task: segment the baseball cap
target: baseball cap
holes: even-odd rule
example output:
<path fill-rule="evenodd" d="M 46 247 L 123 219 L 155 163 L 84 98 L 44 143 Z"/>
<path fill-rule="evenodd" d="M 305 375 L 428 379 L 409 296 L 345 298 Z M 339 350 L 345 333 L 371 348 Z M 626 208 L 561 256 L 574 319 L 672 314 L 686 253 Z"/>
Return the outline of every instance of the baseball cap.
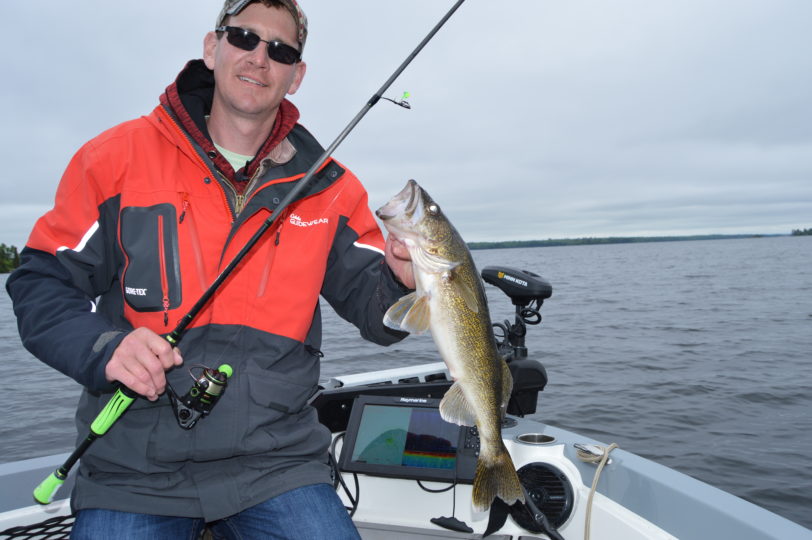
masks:
<path fill-rule="evenodd" d="M 297 25 L 299 46 L 302 51 L 307 37 L 307 18 L 296 0 L 278 0 L 278 4 L 283 5 L 290 13 Z M 215 28 L 222 26 L 226 17 L 239 14 L 242 10 L 250 4 L 259 0 L 226 0 L 216 22 Z"/>

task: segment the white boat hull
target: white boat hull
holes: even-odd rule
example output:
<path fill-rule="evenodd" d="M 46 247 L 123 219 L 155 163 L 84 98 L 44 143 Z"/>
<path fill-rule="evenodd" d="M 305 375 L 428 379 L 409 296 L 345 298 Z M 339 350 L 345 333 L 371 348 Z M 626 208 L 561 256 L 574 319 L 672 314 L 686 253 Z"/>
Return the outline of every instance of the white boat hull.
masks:
<path fill-rule="evenodd" d="M 812 540 L 812 531 L 764 509 L 688 476 L 618 448 L 610 452 L 611 461 L 603 468 L 591 508 L 591 538 L 597 540 L 689 539 L 786 540 Z M 358 475 L 359 499 L 353 518 L 364 539 L 477 538 L 486 530 L 489 514 L 473 512 L 470 485 L 458 484 L 454 489 L 440 493 L 428 493 L 414 480 L 363 475 Z M 603 444 L 583 436 L 542 423 L 519 418 L 515 426 L 502 429 L 503 438 L 517 469 L 534 462 L 551 466 L 561 472 L 572 487 L 571 514 L 557 530 L 566 540 L 584 538 L 590 491 L 597 467 L 578 458 L 574 444 Z M 34 487 L 63 462 L 68 454 L 63 454 L 0 465 L 0 531 L 41 522 L 71 512 L 67 499 L 71 486 L 70 478 L 58 494 L 62 499 L 46 506 L 34 505 L 31 493 Z M 405 377 L 423 382 L 445 369 L 441 362 L 424 366 L 357 375 L 330 380 L 325 386 L 329 389 L 358 387 L 372 383 L 397 382 Z M 509 517 L 504 526 L 489 538 L 547 538 L 524 529 Z M 430 519 L 453 515 L 473 529 L 473 533 L 454 532 L 433 524 Z M 517 438 L 524 434 L 536 434 L 541 443 L 525 443 Z M 355 484 L 351 473 L 342 473 L 345 482 L 353 491 Z M 424 482 L 427 488 L 440 488 L 444 484 Z M 352 503 L 340 488 L 339 493 L 347 505 Z"/>

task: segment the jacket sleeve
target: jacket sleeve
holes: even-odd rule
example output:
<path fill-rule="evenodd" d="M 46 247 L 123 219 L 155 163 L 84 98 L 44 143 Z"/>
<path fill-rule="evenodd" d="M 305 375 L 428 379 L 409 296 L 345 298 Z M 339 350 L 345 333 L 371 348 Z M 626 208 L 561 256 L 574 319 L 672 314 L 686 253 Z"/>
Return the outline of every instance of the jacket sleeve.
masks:
<path fill-rule="evenodd" d="M 95 159 L 93 146 L 89 142 L 77 154 L 68 166 L 57 191 L 54 208 L 38 220 L 21 255 L 21 265 L 8 278 L 6 288 L 12 300 L 22 342 L 34 356 L 94 391 L 103 391 L 113 388 L 104 375 L 104 369 L 113 351 L 129 329 L 116 328 L 111 320 L 96 312 L 96 299 L 111 289 L 116 278 L 117 267 L 115 243 L 118 197 L 111 197 L 99 187 L 99 178 L 106 175 L 105 167 Z"/>
<path fill-rule="evenodd" d="M 322 295 L 339 315 L 358 327 L 363 338 L 382 345 L 389 345 L 403 339 L 409 334 L 388 328 L 383 323 L 384 314 L 391 305 L 410 291 L 398 282 L 384 259 L 384 241 L 383 236 L 367 205 L 367 196 L 365 190 L 350 215 L 342 217 L 329 255 Z"/>

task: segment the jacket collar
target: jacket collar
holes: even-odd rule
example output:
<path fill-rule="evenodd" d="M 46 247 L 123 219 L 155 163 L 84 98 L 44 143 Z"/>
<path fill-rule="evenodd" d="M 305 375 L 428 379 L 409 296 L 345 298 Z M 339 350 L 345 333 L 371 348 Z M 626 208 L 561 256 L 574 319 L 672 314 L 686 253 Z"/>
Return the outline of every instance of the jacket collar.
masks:
<path fill-rule="evenodd" d="M 162 105 L 167 108 L 190 137 L 212 160 L 217 168 L 238 188 L 245 185 L 244 180 L 252 177 L 259 167 L 263 159 L 269 158 L 278 165 L 292 159 L 295 149 L 286 138 L 297 122 L 300 116 L 298 109 L 287 99 L 283 100 L 278 110 L 276 121 L 270 134 L 246 169 L 235 172 L 227 160 L 214 148 L 204 117 L 210 113 L 214 94 L 214 76 L 212 71 L 207 68 L 202 60 L 190 60 L 173 83 L 169 85 L 160 99 Z"/>

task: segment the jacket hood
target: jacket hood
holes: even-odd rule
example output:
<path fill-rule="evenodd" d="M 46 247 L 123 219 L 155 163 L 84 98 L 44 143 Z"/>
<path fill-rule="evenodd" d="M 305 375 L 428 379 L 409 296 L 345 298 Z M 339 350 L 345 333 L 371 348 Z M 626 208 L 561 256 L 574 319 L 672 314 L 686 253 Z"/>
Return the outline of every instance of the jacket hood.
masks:
<path fill-rule="evenodd" d="M 218 169 L 239 189 L 251 178 L 258 168 L 263 158 L 269 155 L 276 147 L 282 143 L 298 121 L 300 116 L 298 109 L 285 98 L 280 105 L 274 125 L 270 134 L 248 166 L 238 171 L 234 171 L 229 162 L 215 148 L 207 128 L 205 117 L 210 114 L 214 92 L 214 72 L 207 68 L 202 59 L 190 60 L 172 84 L 168 86 L 160 99 L 162 105 L 167 108 L 190 137 L 212 160 Z"/>

